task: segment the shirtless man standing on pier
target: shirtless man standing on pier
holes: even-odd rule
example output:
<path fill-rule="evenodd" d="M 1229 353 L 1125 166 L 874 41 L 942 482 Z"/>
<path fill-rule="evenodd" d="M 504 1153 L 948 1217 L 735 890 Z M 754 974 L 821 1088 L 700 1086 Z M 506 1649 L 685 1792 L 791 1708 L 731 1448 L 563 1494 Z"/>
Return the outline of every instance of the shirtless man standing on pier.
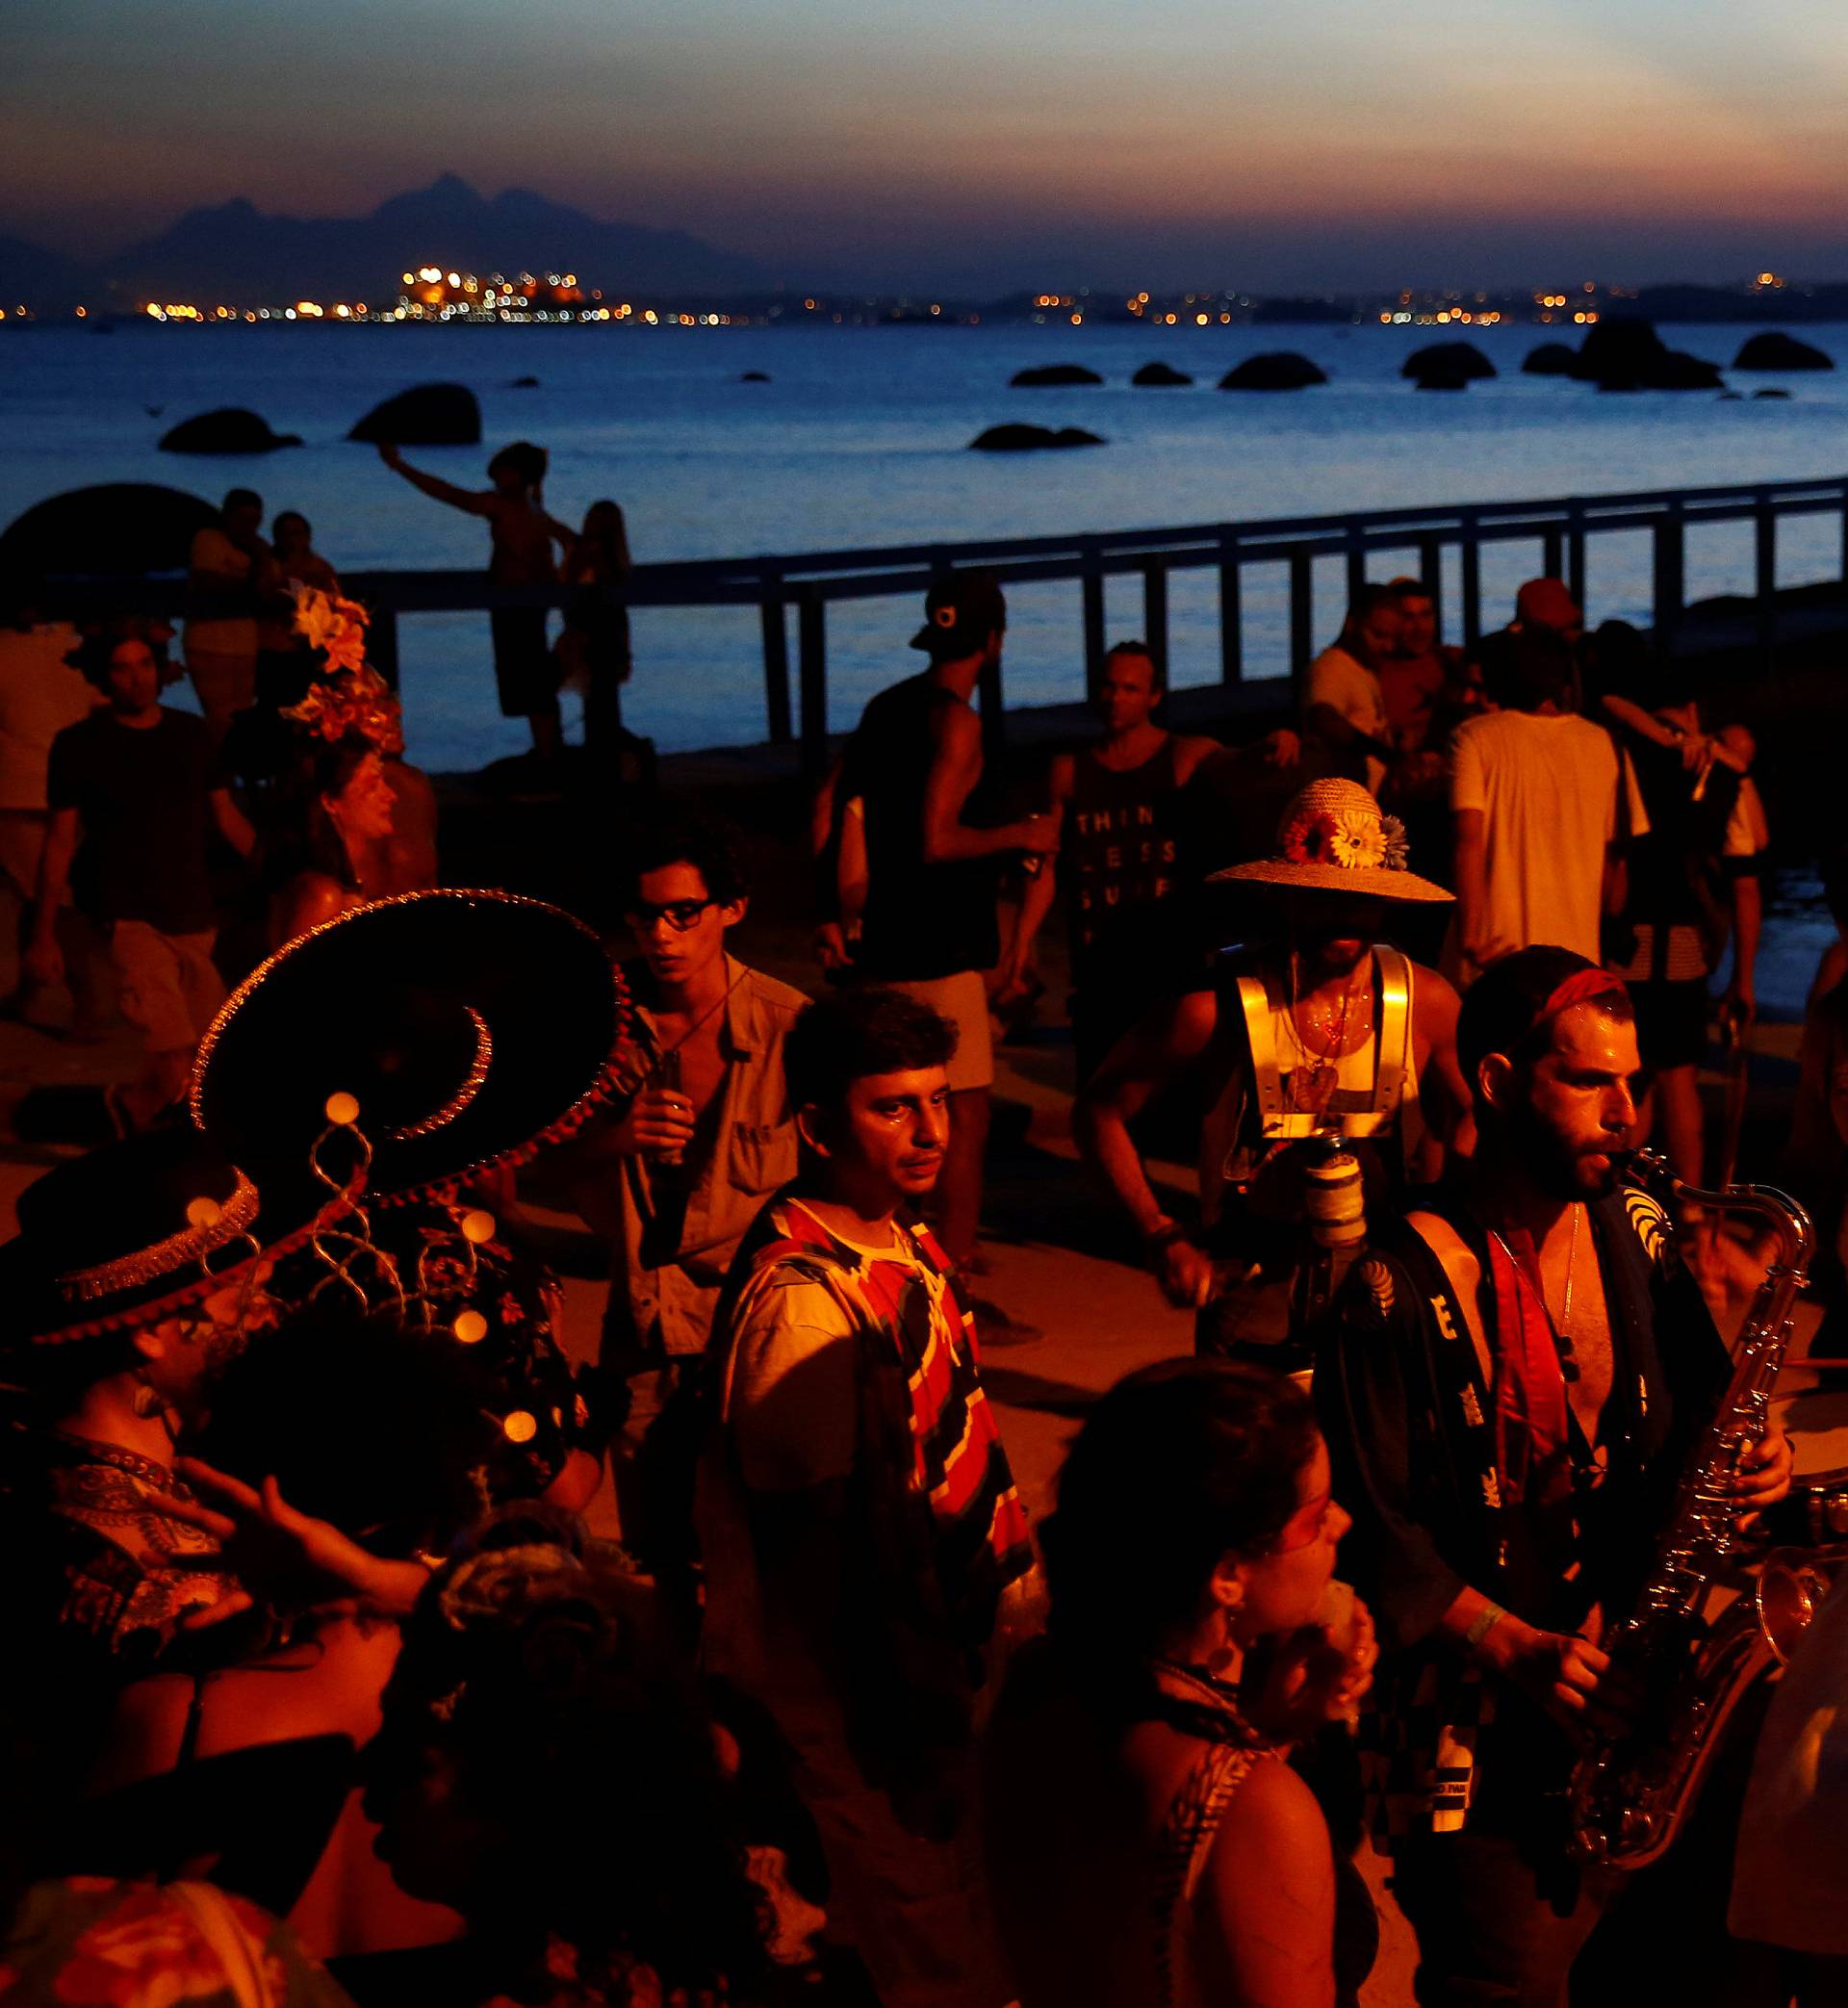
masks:
<path fill-rule="evenodd" d="M 569 550 L 575 533 L 546 513 L 540 492 L 549 462 L 545 450 L 521 441 L 500 449 L 489 462 L 490 491 L 469 491 L 408 465 L 396 446 L 386 442 L 378 447 L 382 461 L 426 496 L 489 522 L 492 543 L 488 579 L 498 586 L 532 586 L 552 583 L 557 576 L 551 544 Z M 527 718 L 540 760 L 554 760 L 562 747 L 557 669 L 547 639 L 548 609 L 543 606 L 494 607 L 490 615 L 498 693 L 502 716 Z"/>

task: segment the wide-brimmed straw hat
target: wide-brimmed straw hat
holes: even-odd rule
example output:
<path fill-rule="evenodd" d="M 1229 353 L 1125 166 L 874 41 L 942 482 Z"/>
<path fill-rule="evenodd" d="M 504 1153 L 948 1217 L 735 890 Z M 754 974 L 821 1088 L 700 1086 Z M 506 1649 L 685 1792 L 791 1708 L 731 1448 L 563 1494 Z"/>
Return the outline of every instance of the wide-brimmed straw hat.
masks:
<path fill-rule="evenodd" d="M 209 1139 L 184 1127 L 139 1134 L 55 1168 L 24 1190 L 17 1203 L 19 1235 L 0 1248 L 0 1296 L 7 1302 L 0 1350 L 12 1353 L 160 1323 L 204 1299 L 251 1279 L 254 1269 L 305 1243 L 341 1194 L 314 1179 L 304 1161 L 295 1176 L 282 1170 L 261 1189 Z"/>
<path fill-rule="evenodd" d="M 1233 865 L 1210 874 L 1208 883 L 1239 882 L 1409 902 L 1449 902 L 1453 893 L 1410 871 L 1405 832 L 1398 818 L 1383 814 L 1373 795 L 1357 783 L 1330 777 L 1310 783 L 1291 800 L 1279 824 L 1276 853 L 1271 858 Z"/>
<path fill-rule="evenodd" d="M 575 916 L 543 902 L 497 890 L 436 889 L 375 902 L 311 929 L 268 959 L 232 993 L 201 1042 L 190 1097 L 194 1123 L 254 1168 L 304 1159 L 332 1121 L 364 1138 L 372 1154 L 365 1184 L 372 1198 L 388 1203 L 450 1189 L 492 1169 L 519 1163 L 577 1129 L 610 1093 L 630 1017 L 624 981 L 596 935 Z"/>

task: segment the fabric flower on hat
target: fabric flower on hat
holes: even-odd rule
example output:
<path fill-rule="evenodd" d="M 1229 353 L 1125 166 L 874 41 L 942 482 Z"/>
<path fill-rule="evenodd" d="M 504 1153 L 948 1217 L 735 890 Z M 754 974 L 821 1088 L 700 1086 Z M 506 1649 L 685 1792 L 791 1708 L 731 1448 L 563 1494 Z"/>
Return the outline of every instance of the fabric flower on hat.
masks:
<path fill-rule="evenodd" d="M 1394 870 L 1409 870 L 1409 844 L 1404 825 L 1398 816 L 1386 815 L 1381 818 L 1380 828 L 1383 843 L 1383 863 L 1386 868 Z"/>
<path fill-rule="evenodd" d="M 332 744 L 352 734 L 365 739 L 384 756 L 400 755 L 404 748 L 400 705 L 381 675 L 364 664 L 316 680 L 298 705 L 283 708 L 281 713 Z"/>
<path fill-rule="evenodd" d="M 1281 835 L 1282 857 L 1288 862 L 1300 863 L 1326 860 L 1330 855 L 1330 845 L 1336 831 L 1335 818 L 1325 813 L 1320 813 L 1294 821 Z"/>
<path fill-rule="evenodd" d="M 1324 854 L 1328 861 L 1348 869 L 1381 867 L 1386 862 L 1387 848 L 1380 819 L 1359 811 L 1345 811 L 1331 818 L 1323 818 L 1332 825 L 1327 832 Z"/>

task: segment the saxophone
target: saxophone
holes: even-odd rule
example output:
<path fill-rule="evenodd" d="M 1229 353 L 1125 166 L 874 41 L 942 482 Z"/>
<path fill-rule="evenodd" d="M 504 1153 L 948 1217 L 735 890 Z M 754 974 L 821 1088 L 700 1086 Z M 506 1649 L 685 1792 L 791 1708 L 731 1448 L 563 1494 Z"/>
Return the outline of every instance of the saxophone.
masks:
<path fill-rule="evenodd" d="M 1717 1210 L 1755 1213 L 1772 1224 L 1779 1244 L 1739 1337 L 1732 1378 L 1714 1417 L 1690 1455 L 1649 1578 L 1632 1610 L 1602 1640 L 1615 1666 L 1631 1674 L 1647 1698 L 1629 1728 L 1594 1734 L 1575 1767 L 1569 1795 L 1574 1852 L 1582 1860 L 1619 1869 L 1637 1869 L 1656 1860 L 1674 1841 L 1708 1771 L 1733 1711 L 1761 1672 L 1785 1662 L 1828 1584 L 1811 1558 L 1799 1550 L 1773 1550 L 1751 1583 L 1744 1572 L 1763 1545 L 1752 1531 L 1739 1532 L 1728 1486 L 1741 1456 L 1766 1429 L 1771 1394 L 1788 1347 L 1793 1310 L 1814 1245 L 1807 1211 L 1780 1191 L 1753 1184 L 1707 1192 L 1679 1181 L 1655 1153 L 1639 1152 L 1633 1170 L 1639 1182 Z M 1734 1600 L 1710 1622 L 1706 1614 L 1711 1591 L 1736 1589 Z"/>

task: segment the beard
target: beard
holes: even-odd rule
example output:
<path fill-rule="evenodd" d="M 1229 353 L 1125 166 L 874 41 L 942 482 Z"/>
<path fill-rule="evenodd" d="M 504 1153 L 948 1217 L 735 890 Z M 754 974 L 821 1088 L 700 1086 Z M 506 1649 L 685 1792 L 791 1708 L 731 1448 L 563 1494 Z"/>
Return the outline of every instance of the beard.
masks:
<path fill-rule="evenodd" d="M 1622 1180 L 1621 1139 L 1614 1135 L 1594 1145 L 1578 1145 L 1561 1136 L 1523 1101 L 1509 1115 L 1506 1140 L 1510 1157 L 1520 1164 L 1536 1186 L 1551 1198 L 1570 1202 L 1601 1198 L 1612 1193 Z"/>

